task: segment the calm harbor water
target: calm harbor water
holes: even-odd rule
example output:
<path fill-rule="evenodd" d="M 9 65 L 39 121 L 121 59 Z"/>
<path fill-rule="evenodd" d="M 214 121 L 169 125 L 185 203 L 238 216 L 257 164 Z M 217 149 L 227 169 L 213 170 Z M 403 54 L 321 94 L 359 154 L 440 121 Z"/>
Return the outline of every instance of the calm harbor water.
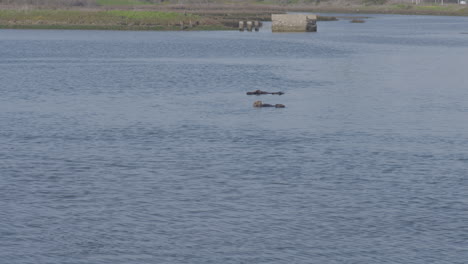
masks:
<path fill-rule="evenodd" d="M 266 25 L 259 33 L 237 32 L 148 32 L 25 30 L 0 30 L 0 264 L 163 263 L 374 263 L 463 264 L 468 258 L 468 35 L 468 17 L 450 17 L 373 15 L 365 24 L 353 24 L 346 20 L 319 23 L 319 33 L 272 34 Z M 283 103 L 286 109 L 253 109 L 252 102 L 259 99 L 267 103 Z M 246 96 L 245 92 L 257 89 L 286 92 L 283 96 Z"/>

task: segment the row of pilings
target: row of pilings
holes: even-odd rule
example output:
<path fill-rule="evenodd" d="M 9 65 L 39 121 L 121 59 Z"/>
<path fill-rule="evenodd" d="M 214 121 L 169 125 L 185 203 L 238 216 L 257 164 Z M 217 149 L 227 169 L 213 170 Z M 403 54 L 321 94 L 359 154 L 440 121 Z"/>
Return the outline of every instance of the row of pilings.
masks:
<path fill-rule="evenodd" d="M 243 30 L 251 31 L 253 30 L 258 31 L 261 26 L 261 22 L 259 21 L 239 21 L 239 31 L 245 31 Z"/>
<path fill-rule="evenodd" d="M 188 28 L 192 28 L 199 25 L 200 24 L 199 21 L 193 21 L 193 23 L 192 20 L 191 20 L 187 23 L 189 24 L 184 24 L 184 21 L 180 21 L 179 23 L 181 31 L 182 30 L 184 30 Z"/>

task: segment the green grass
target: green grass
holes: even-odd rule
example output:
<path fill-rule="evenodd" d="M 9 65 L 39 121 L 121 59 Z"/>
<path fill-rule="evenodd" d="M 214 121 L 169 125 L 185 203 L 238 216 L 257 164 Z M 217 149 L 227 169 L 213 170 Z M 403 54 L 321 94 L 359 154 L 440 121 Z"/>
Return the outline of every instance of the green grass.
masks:
<path fill-rule="evenodd" d="M 194 15 L 185 15 L 180 13 L 172 12 L 144 11 L 122 11 L 118 10 L 110 11 L 81 11 L 59 10 L 32 10 L 28 11 L 10 10 L 0 10 L 0 23 L 2 22 L 15 21 L 16 24 L 32 24 L 41 22 L 51 24 L 102 24 L 106 25 L 111 24 L 127 24 L 150 25 L 154 25 L 172 23 L 178 23 L 181 21 L 187 22 L 190 20 L 202 19 L 198 16 Z"/>
<path fill-rule="evenodd" d="M 418 5 L 413 7 L 415 8 L 413 9 L 420 10 L 424 10 L 441 11 L 453 11 L 458 9 L 458 6 L 448 5 L 431 5 L 423 6 Z"/>
<path fill-rule="evenodd" d="M 0 25 L 0 29 L 44 29 L 67 30 L 118 30 L 151 31 L 176 31 L 180 30 L 180 26 L 125 26 L 113 25 L 109 26 L 91 25 Z M 186 29 L 184 30 L 191 31 L 202 31 L 225 30 L 237 30 L 235 29 L 221 26 L 217 25 L 202 25 L 197 27 Z"/>
<path fill-rule="evenodd" d="M 115 10 L 111 11 L 105 11 L 106 15 L 108 15 L 120 17 L 124 17 L 129 19 L 140 20 L 146 20 L 150 19 L 159 20 L 186 20 L 186 18 L 196 18 L 199 16 L 195 16 L 190 14 L 185 15 L 180 13 L 172 12 L 168 12 L 146 11 L 130 11 L 118 10 Z"/>
<path fill-rule="evenodd" d="M 194 27 L 185 30 L 212 30 L 229 29 L 219 21 L 202 17 L 198 15 L 177 13 L 178 12 L 142 11 L 126 11 L 122 10 L 102 11 L 83 11 L 61 10 L 31 10 L 27 11 L 15 10 L 0 10 L 0 28 L 22 28 L 59 29 L 99 29 L 122 30 L 180 30 L 180 23 L 183 22 L 186 27 L 190 25 L 190 21 Z"/>
<path fill-rule="evenodd" d="M 406 11 L 410 13 L 419 14 L 433 14 L 456 15 L 468 15 L 468 8 L 462 8 L 458 5 L 419 5 L 399 4 L 389 5 L 392 9 L 392 10 L 399 11 L 399 10 Z"/>
<path fill-rule="evenodd" d="M 410 9 L 415 5 L 403 4 L 393 4 L 395 5 L 391 5 L 389 6 L 395 9 L 401 9 L 406 10 Z"/>

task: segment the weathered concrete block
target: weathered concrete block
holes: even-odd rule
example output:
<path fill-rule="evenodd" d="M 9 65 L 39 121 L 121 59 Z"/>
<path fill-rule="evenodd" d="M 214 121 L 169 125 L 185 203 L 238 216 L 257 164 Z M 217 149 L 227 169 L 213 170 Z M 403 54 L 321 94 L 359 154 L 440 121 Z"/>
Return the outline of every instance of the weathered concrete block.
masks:
<path fill-rule="evenodd" d="M 272 31 L 275 32 L 317 32 L 317 24 L 316 26 L 317 17 L 316 15 L 294 14 L 272 14 Z"/>
<path fill-rule="evenodd" d="M 252 21 L 248 21 L 247 20 L 246 25 L 248 31 L 252 31 L 253 23 Z"/>

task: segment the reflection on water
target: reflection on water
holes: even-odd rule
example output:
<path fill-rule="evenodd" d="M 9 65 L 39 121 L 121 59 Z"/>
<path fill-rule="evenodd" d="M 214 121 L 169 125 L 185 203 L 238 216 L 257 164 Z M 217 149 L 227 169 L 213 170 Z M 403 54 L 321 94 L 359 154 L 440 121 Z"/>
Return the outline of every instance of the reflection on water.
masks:
<path fill-rule="evenodd" d="M 462 263 L 467 259 L 468 199 L 466 172 L 468 168 L 468 127 L 467 84 L 468 38 L 459 32 L 466 31 L 467 17 L 396 16 L 374 15 L 364 25 L 343 21 L 319 23 L 319 33 L 271 34 L 266 23 L 260 32 L 149 32 L 0 30 L 0 258 L 6 263 L 417 263 Z M 266 103 L 283 103 L 286 109 L 253 109 L 252 102 L 259 99 Z M 287 92 L 281 96 L 246 96 L 244 92 L 256 89 Z"/>

